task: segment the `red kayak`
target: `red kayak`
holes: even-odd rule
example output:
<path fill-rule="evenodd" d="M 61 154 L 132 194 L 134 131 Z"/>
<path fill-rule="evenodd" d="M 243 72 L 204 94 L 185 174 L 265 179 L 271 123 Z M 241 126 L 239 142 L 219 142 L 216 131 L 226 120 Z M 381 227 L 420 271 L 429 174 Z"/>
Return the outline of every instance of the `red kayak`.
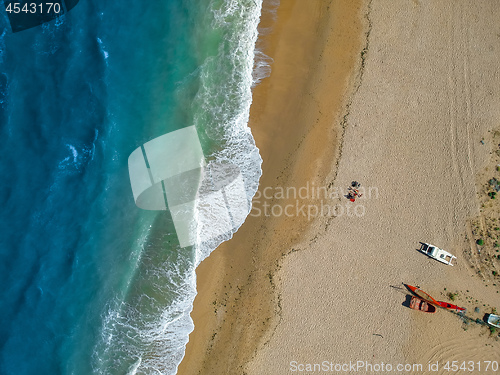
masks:
<path fill-rule="evenodd" d="M 451 310 L 454 310 L 458 312 L 466 311 L 466 308 L 462 308 L 457 306 L 458 305 L 449 304 L 451 303 L 441 301 L 437 301 L 438 305 L 443 308 Z"/>
<path fill-rule="evenodd" d="M 466 311 L 466 309 L 457 306 L 449 303 L 448 302 L 438 301 L 425 292 L 418 288 L 407 284 L 403 284 L 409 289 L 416 295 L 422 299 L 437 306 L 439 306 L 446 309 L 453 310 L 458 311 L 456 312 Z"/>

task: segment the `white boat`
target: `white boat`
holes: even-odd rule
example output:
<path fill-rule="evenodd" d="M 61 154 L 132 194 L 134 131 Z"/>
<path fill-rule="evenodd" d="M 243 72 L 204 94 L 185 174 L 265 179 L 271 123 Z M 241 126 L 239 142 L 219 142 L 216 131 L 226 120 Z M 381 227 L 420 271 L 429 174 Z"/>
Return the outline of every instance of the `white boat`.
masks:
<path fill-rule="evenodd" d="M 456 257 L 448 252 L 433 245 L 426 243 L 421 243 L 421 246 L 419 250 L 420 251 L 425 254 L 434 259 L 445 264 L 453 266 L 452 261 L 457 258 Z"/>
<path fill-rule="evenodd" d="M 487 321 L 488 324 L 494 327 L 499 328 L 500 328 L 500 316 L 492 314 L 489 314 Z"/>

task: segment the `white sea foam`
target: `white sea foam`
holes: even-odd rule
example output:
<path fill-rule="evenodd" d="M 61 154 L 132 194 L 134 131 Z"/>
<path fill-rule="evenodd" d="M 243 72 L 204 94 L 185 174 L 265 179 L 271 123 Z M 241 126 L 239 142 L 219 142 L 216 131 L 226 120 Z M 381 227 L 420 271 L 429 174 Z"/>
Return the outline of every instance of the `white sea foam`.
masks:
<path fill-rule="evenodd" d="M 0 36 L 0 63 L 3 63 L 3 57 L 5 53 L 5 36 L 7 32 L 7 31 L 5 28 Z"/>
<path fill-rule="evenodd" d="M 206 129 L 207 135 L 214 140 L 224 139 L 224 145 L 222 149 L 216 152 L 211 156 L 215 162 L 233 164 L 237 166 L 243 175 L 245 189 L 248 201 L 247 216 L 251 207 L 251 201 L 258 188 L 258 182 L 262 173 L 261 166 L 262 160 L 248 126 L 250 107 L 252 100 L 252 86 L 255 82 L 269 75 L 269 66 L 270 60 L 262 53 L 257 54 L 255 47 L 258 35 L 258 28 L 262 7 L 262 1 L 250 2 L 256 5 L 253 9 L 237 0 L 229 0 L 223 9 L 214 9 L 214 29 L 228 22 L 240 32 L 233 33 L 229 42 L 233 50 L 227 51 L 222 44 L 219 49 L 219 55 L 215 58 L 210 58 L 203 64 L 201 73 L 202 81 L 202 88 L 197 97 L 203 110 L 195 120 L 198 129 Z M 208 242 L 203 243 L 196 248 L 195 268 L 204 259 L 222 242 L 231 238 L 237 227 L 234 231 L 223 236 L 219 236 Z M 185 311 L 188 319 L 189 334 L 194 327 L 189 315 L 192 310 L 192 305 L 196 292 L 196 275 L 193 268 L 190 284 L 194 293 L 185 301 L 190 303 Z M 228 77 L 223 77 L 220 84 L 214 84 L 213 80 L 221 78 L 210 76 L 213 71 L 224 71 L 228 72 Z M 184 347 L 180 347 L 182 351 L 182 358 L 184 354 Z M 219 102 L 214 102 L 215 97 Z"/>
<path fill-rule="evenodd" d="M 140 357 L 133 365 L 129 371 L 128 370 L 127 375 L 134 375 L 136 374 L 139 367 L 142 361 Z"/>
<path fill-rule="evenodd" d="M 95 143 L 97 139 L 97 128 L 95 131 L 95 137 L 91 145 L 82 145 L 84 146 L 69 144 L 70 143 L 65 144 L 69 151 L 70 155 L 61 160 L 58 165 L 58 169 L 63 170 L 67 172 L 76 172 L 81 171 L 84 166 L 90 161 L 93 160 L 95 147 Z"/>
<path fill-rule="evenodd" d="M 211 56 L 204 61 L 199 70 L 200 83 L 201 87 L 193 103 L 195 110 L 194 124 L 201 137 L 221 147 L 206 157 L 209 163 L 231 164 L 237 166 L 243 176 L 244 187 L 248 201 L 246 215 L 250 212 L 251 200 L 258 188 L 262 160 L 248 125 L 250 107 L 252 100 L 252 87 L 256 81 L 269 74 L 270 59 L 255 50 L 262 5 L 262 0 L 227 0 L 223 2 L 213 1 L 211 5 L 212 29 L 226 29 L 227 39 L 223 41 L 216 56 Z M 229 239 L 238 228 L 231 232 L 220 235 L 193 248 L 177 249 L 176 259 L 169 259 L 162 264 L 148 263 L 147 276 L 150 280 L 156 280 L 152 291 L 135 296 L 134 302 L 118 302 L 109 307 L 104 323 L 101 347 L 96 348 L 96 372 L 103 374 L 126 373 L 157 374 L 175 374 L 184 354 L 189 335 L 195 327 L 190 316 L 196 294 L 196 268 L 220 243 Z M 169 294 L 170 303 L 166 307 L 154 297 Z M 140 243 L 139 252 L 143 252 L 146 241 Z M 151 241 L 150 232 L 140 235 Z M 212 237 L 205 232 L 203 238 Z"/>
<path fill-rule="evenodd" d="M 253 77 L 253 86 L 257 86 L 263 79 L 269 77 L 271 73 L 271 66 L 274 60 L 261 51 L 256 50 L 255 57 L 255 63 Z"/>
<path fill-rule="evenodd" d="M 268 0 L 263 3 L 261 13 L 266 15 L 266 18 L 269 18 L 270 23 L 266 25 L 259 25 L 258 32 L 261 38 L 258 39 L 255 48 L 255 54 L 253 74 L 253 87 L 257 86 L 263 79 L 269 77 L 271 73 L 271 65 L 273 64 L 274 60 L 263 52 L 267 47 L 264 43 L 266 39 L 261 37 L 266 35 L 272 32 L 272 27 L 276 20 L 277 10 L 281 0 Z"/>
<path fill-rule="evenodd" d="M 109 56 L 109 54 L 107 50 L 105 48 L 104 44 L 100 38 L 98 36 L 97 41 L 99 45 L 100 50 L 103 55 L 104 59 L 107 60 Z"/>

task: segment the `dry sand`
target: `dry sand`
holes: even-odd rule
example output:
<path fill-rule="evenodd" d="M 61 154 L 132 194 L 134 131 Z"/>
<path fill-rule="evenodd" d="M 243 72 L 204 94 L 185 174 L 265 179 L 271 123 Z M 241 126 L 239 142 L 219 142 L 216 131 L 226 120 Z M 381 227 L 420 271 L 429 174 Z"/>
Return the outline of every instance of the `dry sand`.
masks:
<path fill-rule="evenodd" d="M 302 217 L 281 218 L 250 217 L 233 239 L 216 250 L 198 269 L 198 294 L 193 313 L 195 327 L 178 374 L 292 374 L 290 362 L 305 363 L 367 361 L 373 364 L 421 363 L 426 370 L 428 361 L 439 362 L 439 374 L 453 373 L 442 368 L 447 361 L 500 361 L 500 342 L 489 336 L 488 330 L 473 323 L 467 327 L 457 316 L 441 309 L 434 315 L 414 311 L 402 305 L 406 294 L 399 288 L 402 282 L 417 285 L 438 299 L 446 300 L 446 293 L 459 291 L 458 305 L 465 305 L 471 318 L 482 317 L 490 305 L 500 308 L 499 287 L 477 276 L 462 255 L 467 219 L 479 214 L 476 177 L 487 163 L 490 149 L 479 141 L 500 124 L 500 22 L 500 8 L 495 0 L 472 1 L 405 1 L 401 0 L 345 1 L 282 1 L 268 52 L 275 60 L 272 75 L 255 90 L 250 121 L 265 164 L 260 188 L 284 186 L 327 186 L 330 194 L 345 190 L 353 179 L 373 189 L 353 204 L 342 197 L 323 199 L 323 204 L 338 205 L 335 216 L 318 217 L 310 224 Z M 417 252 L 419 241 L 431 242 L 458 255 L 455 267 L 446 266 Z M 283 206 L 296 201 L 274 199 L 268 203 Z M 321 200 L 308 198 L 299 203 L 321 205 Z M 481 307 L 480 314 L 473 315 L 475 306 Z"/>

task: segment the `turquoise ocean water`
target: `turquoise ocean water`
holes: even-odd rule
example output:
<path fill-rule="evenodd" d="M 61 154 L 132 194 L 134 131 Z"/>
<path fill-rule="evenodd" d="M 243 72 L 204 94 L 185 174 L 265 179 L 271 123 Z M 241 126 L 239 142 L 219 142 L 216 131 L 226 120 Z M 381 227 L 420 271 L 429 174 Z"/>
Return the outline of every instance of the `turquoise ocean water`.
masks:
<path fill-rule="evenodd" d="M 261 159 L 247 124 L 253 85 L 268 68 L 265 57 L 255 51 L 262 1 L 258 0 L 162 0 L 151 2 L 81 0 L 71 12 L 47 24 L 17 33 L 12 33 L 5 13 L 0 9 L 0 139 L 1 150 L 0 221 L 0 374 L 175 374 L 193 325 L 189 315 L 196 292 L 194 267 L 218 245 L 180 249 L 169 212 L 143 211 L 134 205 L 126 161 L 132 151 L 149 140 L 187 126 L 196 125 L 207 161 L 230 162 L 242 170 L 249 202 L 258 187 Z"/>

